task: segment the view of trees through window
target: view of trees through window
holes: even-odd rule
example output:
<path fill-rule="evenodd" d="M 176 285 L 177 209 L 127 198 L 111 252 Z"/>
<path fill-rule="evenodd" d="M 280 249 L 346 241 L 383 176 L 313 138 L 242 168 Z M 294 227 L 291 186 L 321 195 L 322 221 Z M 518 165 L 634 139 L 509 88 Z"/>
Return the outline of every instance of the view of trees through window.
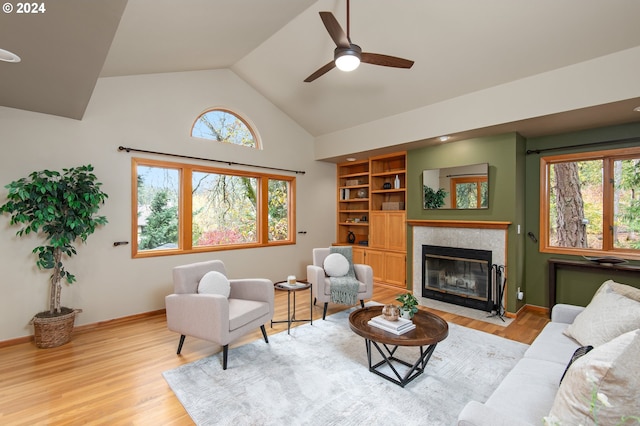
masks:
<path fill-rule="evenodd" d="M 217 248 L 238 245 L 258 245 L 276 242 L 291 242 L 293 177 L 289 177 L 198 167 L 185 164 L 161 163 L 148 160 L 136 160 L 136 192 L 137 208 L 135 217 L 137 233 L 136 237 L 138 253 L 172 249 L 182 251 L 200 248 Z M 189 216 L 180 218 L 180 212 Z"/>
<path fill-rule="evenodd" d="M 584 160 L 575 155 L 570 156 L 571 161 L 563 161 L 563 156 L 543 158 L 548 163 L 548 210 L 548 246 L 555 247 L 610 251 L 611 250 L 640 250 L 640 151 L 631 154 L 611 152 L 598 156 L 594 153 L 589 155 L 583 155 Z"/>
<path fill-rule="evenodd" d="M 255 148 L 259 148 L 256 138 L 254 133 L 244 120 L 237 115 L 229 111 L 220 109 L 214 109 L 201 114 L 196 120 L 192 128 L 191 135 L 194 137 L 213 140 L 219 142 L 228 143 Z"/>

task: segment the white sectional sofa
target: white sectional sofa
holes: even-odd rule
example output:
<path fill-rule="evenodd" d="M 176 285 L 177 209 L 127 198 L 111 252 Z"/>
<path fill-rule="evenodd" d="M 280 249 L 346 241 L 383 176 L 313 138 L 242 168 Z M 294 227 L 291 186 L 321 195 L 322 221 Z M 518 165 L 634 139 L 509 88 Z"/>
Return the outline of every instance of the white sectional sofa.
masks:
<path fill-rule="evenodd" d="M 606 292 L 606 303 L 601 296 L 595 304 L 596 296 L 587 308 L 571 305 L 559 304 L 553 307 L 551 319 L 521 359 L 485 403 L 470 401 L 459 414 L 457 426 L 506 426 L 533 425 L 540 426 L 545 418 L 552 418 L 551 425 L 594 424 L 589 421 L 589 408 L 579 407 L 583 412 L 569 416 L 570 422 L 559 420 L 553 413 L 567 413 L 566 397 L 575 398 L 572 394 L 573 389 L 564 389 L 558 402 L 555 397 L 560 394 L 560 381 L 576 350 L 583 345 L 587 345 L 584 340 L 595 340 L 594 349 L 573 364 L 573 370 L 580 370 L 578 380 L 586 381 L 585 371 L 577 364 L 584 360 L 583 364 L 594 358 L 599 362 L 603 352 L 610 358 L 612 351 L 605 351 L 620 339 L 607 344 L 602 343 L 610 337 L 626 334 L 624 344 L 615 346 L 614 351 L 621 352 L 619 362 L 611 361 L 610 365 L 623 363 L 624 372 L 620 371 L 621 377 L 632 376 L 628 383 L 637 383 L 640 379 L 640 358 L 637 354 L 640 347 L 640 300 L 640 290 L 623 286 L 627 291 L 624 297 L 614 291 L 622 288 L 620 284 L 607 280 L 595 295 Z M 584 321 L 592 319 L 591 315 L 601 315 L 603 311 L 623 320 L 624 325 L 613 331 L 607 330 L 608 336 L 581 336 L 582 330 L 587 329 L 586 334 L 590 333 L 589 327 L 584 327 Z M 640 415 L 640 396 L 637 388 L 629 390 L 630 400 L 620 402 L 621 412 L 611 414 L 619 419 L 623 415 Z M 597 382 L 598 391 L 614 394 L 625 393 L 612 389 L 611 384 Z M 615 382 L 614 373 L 618 374 L 612 367 L 604 375 Z M 569 334 L 580 335 L 583 344 L 564 334 L 567 329 Z M 571 386 L 565 382 L 575 382 L 576 378 L 568 379 L 568 372 L 563 381 L 564 388 Z M 576 323 L 583 322 L 570 328 L 578 314 L 585 313 Z M 612 301 L 624 311 L 605 306 Z M 575 410 L 571 405 L 581 405 L 570 401 L 568 411 Z M 592 391 L 586 387 L 587 399 Z M 586 393 L 583 385 L 580 393 Z M 597 306 L 602 305 L 597 312 Z"/>

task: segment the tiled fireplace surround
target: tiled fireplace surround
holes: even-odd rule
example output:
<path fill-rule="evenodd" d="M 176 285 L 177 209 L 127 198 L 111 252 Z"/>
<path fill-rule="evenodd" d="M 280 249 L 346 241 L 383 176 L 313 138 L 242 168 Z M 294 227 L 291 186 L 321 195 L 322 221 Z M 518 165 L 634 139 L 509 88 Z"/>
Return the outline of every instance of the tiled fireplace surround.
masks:
<path fill-rule="evenodd" d="M 412 228 L 412 235 L 413 239 L 412 248 L 413 294 L 423 303 L 427 300 L 422 297 L 422 245 L 429 245 L 492 251 L 492 263 L 499 265 L 507 266 L 507 228 L 511 222 L 473 221 L 419 220 L 411 220 L 407 222 Z"/>

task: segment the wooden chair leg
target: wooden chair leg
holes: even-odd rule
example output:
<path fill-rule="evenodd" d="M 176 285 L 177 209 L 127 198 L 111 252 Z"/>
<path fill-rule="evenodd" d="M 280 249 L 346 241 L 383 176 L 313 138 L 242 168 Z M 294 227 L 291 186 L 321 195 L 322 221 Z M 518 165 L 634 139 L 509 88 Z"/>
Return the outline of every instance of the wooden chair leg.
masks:
<path fill-rule="evenodd" d="M 186 336 L 181 334 L 177 351 L 178 356 L 181 352 L 181 350 Z"/>
<path fill-rule="evenodd" d="M 223 370 L 226 370 L 227 368 L 228 350 L 228 344 L 223 346 Z"/>
<path fill-rule="evenodd" d="M 328 306 L 328 302 L 325 302 L 323 311 L 323 315 L 322 319 L 325 320 L 326 315 Z"/>
<path fill-rule="evenodd" d="M 264 325 L 262 325 L 260 326 L 265 342 L 268 343 L 269 343 L 266 330 Z"/>

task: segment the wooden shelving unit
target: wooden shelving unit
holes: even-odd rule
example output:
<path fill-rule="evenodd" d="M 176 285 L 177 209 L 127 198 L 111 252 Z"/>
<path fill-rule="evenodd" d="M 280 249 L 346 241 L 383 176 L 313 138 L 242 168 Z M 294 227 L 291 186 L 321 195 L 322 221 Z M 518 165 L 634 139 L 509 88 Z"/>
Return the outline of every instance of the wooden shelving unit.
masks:
<path fill-rule="evenodd" d="M 342 163 L 337 166 L 338 182 L 337 244 L 351 244 L 354 248 L 354 262 L 370 264 L 374 271 L 374 280 L 406 288 L 406 151 L 374 157 L 362 161 Z M 349 241 L 350 232 L 356 240 Z"/>

